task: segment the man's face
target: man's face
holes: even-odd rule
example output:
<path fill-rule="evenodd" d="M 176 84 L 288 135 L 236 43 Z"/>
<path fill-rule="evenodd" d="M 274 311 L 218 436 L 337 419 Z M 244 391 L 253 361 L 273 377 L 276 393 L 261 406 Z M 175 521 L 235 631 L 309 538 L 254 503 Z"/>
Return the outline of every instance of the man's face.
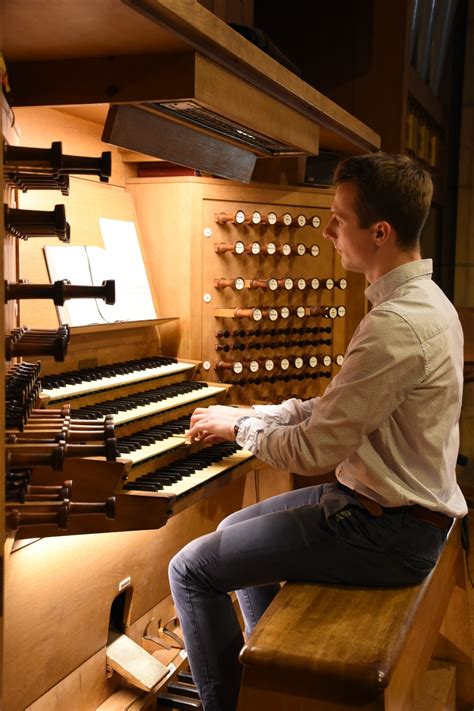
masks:
<path fill-rule="evenodd" d="M 347 270 L 366 274 L 372 270 L 377 253 L 374 237 L 374 227 L 364 228 L 360 227 L 359 220 L 355 210 L 357 191 L 356 185 L 350 181 L 337 185 L 331 208 L 331 218 L 322 235 L 331 241 L 341 258 L 342 266 Z"/>

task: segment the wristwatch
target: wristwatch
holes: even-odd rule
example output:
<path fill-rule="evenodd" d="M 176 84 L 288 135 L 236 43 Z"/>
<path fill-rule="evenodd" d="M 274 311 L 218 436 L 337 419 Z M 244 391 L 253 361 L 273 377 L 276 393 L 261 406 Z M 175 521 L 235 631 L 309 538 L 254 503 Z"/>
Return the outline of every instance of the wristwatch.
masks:
<path fill-rule="evenodd" d="M 239 432 L 240 426 L 244 420 L 248 419 L 251 417 L 249 416 L 243 416 L 239 418 L 234 425 L 234 433 L 236 438 Z"/>

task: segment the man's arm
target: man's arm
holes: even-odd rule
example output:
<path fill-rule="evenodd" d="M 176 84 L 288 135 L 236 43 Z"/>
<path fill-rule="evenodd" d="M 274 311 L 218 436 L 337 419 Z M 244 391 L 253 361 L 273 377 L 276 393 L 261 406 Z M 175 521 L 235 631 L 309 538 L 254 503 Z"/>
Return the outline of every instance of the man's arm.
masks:
<path fill-rule="evenodd" d="M 357 451 L 365 439 L 385 422 L 413 388 L 423 382 L 425 362 L 422 347 L 412 328 L 397 313 L 382 310 L 371 312 L 349 346 L 343 366 L 313 410 L 311 416 L 299 423 L 285 426 L 266 423 L 252 418 L 244 421 L 239 429 L 238 443 L 254 452 L 262 460 L 276 467 L 307 475 L 323 474 Z"/>
<path fill-rule="evenodd" d="M 209 443 L 233 439 L 235 435 L 234 427 L 238 420 L 243 417 L 255 418 L 267 424 L 283 425 L 296 424 L 308 418 L 311 414 L 314 406 L 320 398 L 315 398 L 305 401 L 293 398 L 278 405 L 256 405 L 251 408 L 240 408 L 218 405 L 207 408 L 196 408 L 192 415 L 188 435 L 191 439 L 199 439 Z"/>

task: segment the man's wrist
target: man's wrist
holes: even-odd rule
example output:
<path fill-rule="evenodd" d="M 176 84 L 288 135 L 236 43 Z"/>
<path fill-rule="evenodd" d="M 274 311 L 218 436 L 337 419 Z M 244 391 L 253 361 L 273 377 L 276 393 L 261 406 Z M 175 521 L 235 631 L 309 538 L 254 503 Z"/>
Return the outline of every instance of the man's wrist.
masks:
<path fill-rule="evenodd" d="M 234 425 L 234 434 L 236 438 L 238 434 L 240 427 L 243 422 L 244 421 L 252 417 L 248 415 L 244 415 L 237 420 Z"/>

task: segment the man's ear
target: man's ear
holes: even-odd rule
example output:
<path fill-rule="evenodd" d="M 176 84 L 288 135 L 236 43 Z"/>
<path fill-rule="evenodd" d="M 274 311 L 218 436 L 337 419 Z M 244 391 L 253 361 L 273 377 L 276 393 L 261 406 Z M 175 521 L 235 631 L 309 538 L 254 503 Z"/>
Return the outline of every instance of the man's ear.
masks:
<path fill-rule="evenodd" d="M 390 224 L 385 221 L 381 221 L 373 224 L 373 234 L 376 244 L 381 245 L 386 242 L 389 237 L 392 233 L 392 229 Z"/>

